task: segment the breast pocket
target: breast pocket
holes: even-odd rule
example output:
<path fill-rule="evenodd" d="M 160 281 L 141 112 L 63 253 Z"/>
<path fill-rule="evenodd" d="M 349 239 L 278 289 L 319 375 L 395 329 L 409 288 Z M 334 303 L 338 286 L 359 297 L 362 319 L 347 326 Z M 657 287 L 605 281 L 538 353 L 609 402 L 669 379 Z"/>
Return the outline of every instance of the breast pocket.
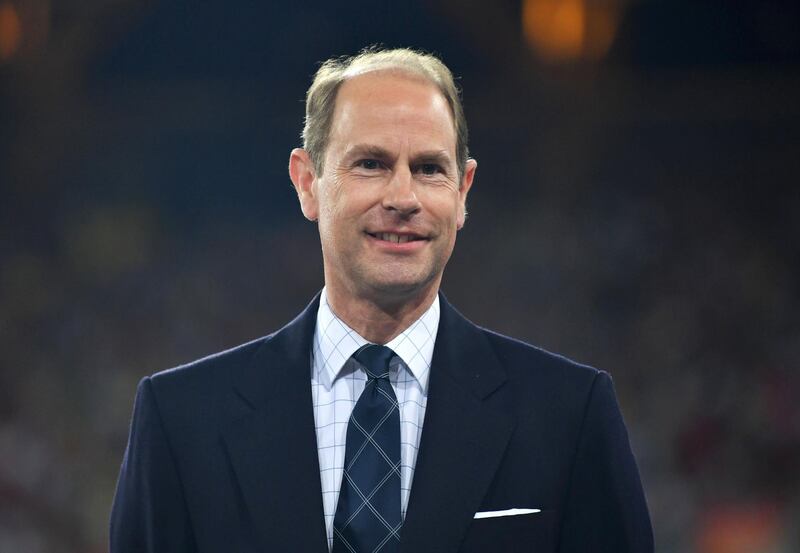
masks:
<path fill-rule="evenodd" d="M 465 553 L 547 553 L 555 551 L 555 512 L 548 510 L 543 510 L 538 513 L 490 518 L 474 519 L 469 527 L 465 538 L 459 551 Z"/>

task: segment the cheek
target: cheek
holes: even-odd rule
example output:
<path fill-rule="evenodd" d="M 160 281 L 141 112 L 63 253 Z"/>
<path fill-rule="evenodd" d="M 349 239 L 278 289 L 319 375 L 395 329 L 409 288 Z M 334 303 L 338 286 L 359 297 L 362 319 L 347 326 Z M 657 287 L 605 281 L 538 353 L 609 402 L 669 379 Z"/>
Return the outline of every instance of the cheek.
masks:
<path fill-rule="evenodd" d="M 346 198 L 342 198 L 341 194 L 332 187 L 325 190 L 320 196 L 319 201 L 320 223 L 329 229 L 336 226 L 338 221 L 343 217 L 343 209 L 346 204 Z"/>
<path fill-rule="evenodd" d="M 436 191 L 432 191 L 427 194 L 424 199 L 420 198 L 427 207 L 432 217 L 438 221 L 441 225 L 449 228 L 458 224 L 461 213 L 460 205 L 458 195 L 441 189 Z"/>
<path fill-rule="evenodd" d="M 334 198 L 327 196 L 320 203 L 320 207 L 319 228 L 321 237 L 330 241 L 337 240 L 337 237 L 354 232 L 358 225 L 358 221 L 349 199 L 343 195 L 338 195 Z"/>

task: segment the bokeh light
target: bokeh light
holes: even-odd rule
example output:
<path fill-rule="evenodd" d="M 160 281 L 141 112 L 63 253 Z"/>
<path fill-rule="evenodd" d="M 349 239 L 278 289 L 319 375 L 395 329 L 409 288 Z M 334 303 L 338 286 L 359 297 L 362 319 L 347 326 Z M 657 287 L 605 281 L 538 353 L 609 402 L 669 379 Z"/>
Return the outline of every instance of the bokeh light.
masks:
<path fill-rule="evenodd" d="M 537 56 L 546 63 L 560 63 L 584 60 L 599 60 L 606 56 L 613 42 L 620 16 L 621 5 L 619 1 L 588 2 L 584 0 L 525 0 L 523 4 L 522 17 L 523 30 L 527 42 Z"/>
<path fill-rule="evenodd" d="M 22 30 L 19 16 L 15 7 L 9 3 L 0 4 L 0 62 L 4 62 L 10 60 L 18 51 L 22 36 Z"/>

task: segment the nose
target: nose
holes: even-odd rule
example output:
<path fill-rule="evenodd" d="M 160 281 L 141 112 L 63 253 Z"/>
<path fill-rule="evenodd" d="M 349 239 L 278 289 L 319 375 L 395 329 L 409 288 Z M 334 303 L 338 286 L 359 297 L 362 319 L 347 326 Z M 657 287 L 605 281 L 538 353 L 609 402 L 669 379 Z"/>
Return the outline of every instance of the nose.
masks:
<path fill-rule="evenodd" d="M 409 168 L 400 166 L 393 173 L 391 179 L 387 184 L 382 204 L 385 209 L 392 211 L 396 211 L 403 216 L 408 216 L 420 211 L 421 205 L 416 194 L 413 176 Z"/>

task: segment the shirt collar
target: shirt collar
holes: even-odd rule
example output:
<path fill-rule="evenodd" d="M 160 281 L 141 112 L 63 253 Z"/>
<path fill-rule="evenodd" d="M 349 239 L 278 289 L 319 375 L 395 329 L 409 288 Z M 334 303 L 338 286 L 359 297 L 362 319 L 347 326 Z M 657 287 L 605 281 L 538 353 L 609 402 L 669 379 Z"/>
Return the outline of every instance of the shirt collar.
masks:
<path fill-rule="evenodd" d="M 349 359 L 356 350 L 369 342 L 336 316 L 328 303 L 325 288 L 321 292 L 314 339 L 314 370 L 323 385 L 328 389 L 339 375 Z M 418 382 L 423 393 L 427 394 L 430 369 L 440 316 L 439 299 L 437 295 L 431 305 L 420 318 L 416 320 L 386 345 L 394 351 Z"/>

